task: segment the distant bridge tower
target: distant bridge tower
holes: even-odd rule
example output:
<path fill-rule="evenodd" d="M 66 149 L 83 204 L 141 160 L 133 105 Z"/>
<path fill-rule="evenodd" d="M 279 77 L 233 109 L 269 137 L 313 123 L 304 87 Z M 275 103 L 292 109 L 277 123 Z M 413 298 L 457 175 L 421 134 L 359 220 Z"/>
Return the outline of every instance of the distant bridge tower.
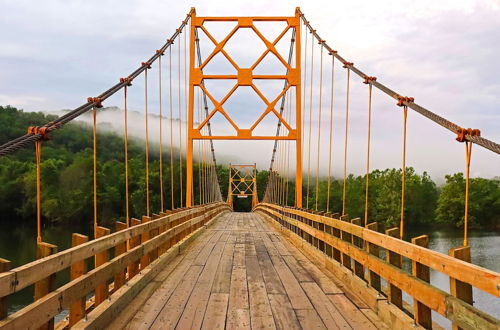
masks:
<path fill-rule="evenodd" d="M 229 164 L 229 184 L 227 201 L 231 208 L 233 207 L 233 199 L 235 195 L 237 199 L 238 198 L 245 198 L 252 197 L 252 210 L 258 203 L 257 189 L 256 176 L 256 164 L 250 165 L 237 165 Z"/>
<path fill-rule="evenodd" d="M 295 171 L 295 206 L 302 207 L 302 158 L 301 141 L 302 137 L 301 128 L 301 76 L 300 13 L 298 9 L 293 17 L 197 17 L 194 9 L 191 18 L 190 41 L 190 56 L 188 117 L 186 166 L 187 170 L 186 195 L 186 207 L 192 206 L 193 163 L 193 140 L 290 140 L 295 141 Z M 253 123 L 249 123 L 248 128 L 240 128 L 224 109 L 224 103 L 240 86 L 250 86 L 266 105 L 257 120 Z M 224 49 L 225 44 L 232 38 L 239 29 L 250 29 L 265 43 L 266 49 L 253 65 L 249 67 L 238 67 L 238 59 L 233 60 Z M 210 120 L 216 113 L 220 113 L 235 130 L 237 134 L 232 136 L 206 134 L 204 129 Z M 275 117 L 288 132 L 280 136 L 271 134 L 261 135 L 254 135 L 254 130 L 268 114 Z M 233 72 L 227 74 L 207 75 L 203 71 L 207 64 L 218 54 L 226 57 L 234 68 Z M 234 80 L 235 84 L 221 100 L 215 99 L 203 81 L 208 79 Z M 254 70 L 266 56 L 275 56 L 283 65 L 283 75 L 255 74 Z M 268 100 L 252 81 L 255 80 L 281 80 L 284 84 L 284 89 L 273 98 Z M 277 35 L 274 40 L 267 40 L 253 22 L 268 22 L 287 23 L 284 31 Z M 209 32 L 204 22 L 234 22 L 236 26 L 221 40 L 217 41 Z M 294 36 L 291 41 L 290 54 L 288 61 L 278 52 L 275 46 L 290 29 Z M 199 51 L 198 32 L 203 33 L 211 40 L 215 47 L 211 53 L 202 61 Z M 205 99 L 211 101 L 204 104 L 205 117 L 200 123 L 195 125 L 195 113 L 196 95 L 200 91 Z M 283 101 L 289 91 L 295 102 L 292 109 L 294 122 L 288 123 L 282 115 Z"/>

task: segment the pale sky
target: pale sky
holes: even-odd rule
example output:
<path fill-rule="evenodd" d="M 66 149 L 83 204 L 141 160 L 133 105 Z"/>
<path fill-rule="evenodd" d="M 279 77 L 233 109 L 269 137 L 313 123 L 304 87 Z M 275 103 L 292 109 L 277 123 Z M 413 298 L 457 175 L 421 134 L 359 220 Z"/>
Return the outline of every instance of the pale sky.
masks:
<path fill-rule="evenodd" d="M 195 6 L 199 16 L 294 15 L 295 6 L 299 6 L 323 38 L 343 56 L 367 73 L 401 94 L 415 97 L 416 102 L 462 126 L 481 129 L 483 136 L 496 142 L 500 141 L 500 19 L 500 0 L 466 1 L 283 1 L 103 1 L 17 1 L 2 0 L 0 4 L 0 104 L 14 106 L 29 111 L 55 111 L 74 108 L 84 103 L 87 97 L 97 95 L 131 72 L 158 49 L 179 25 L 191 7 Z M 415 167 L 419 171 L 428 170 L 436 180 L 448 173 L 462 171 L 464 167 L 464 145 L 454 141 L 454 135 L 410 110 L 408 121 L 408 144 L 407 165 Z M 401 110 L 385 95 L 375 91 L 373 113 L 372 168 L 401 167 Z M 366 142 L 366 86 L 358 79 L 353 79 L 348 166 L 351 172 L 360 173 L 364 170 Z M 228 162 L 258 163 L 261 168 L 268 168 L 272 145 L 262 142 L 215 142 L 218 157 Z M 343 150 L 344 69 L 337 69 L 338 85 L 334 121 L 336 143 L 333 152 L 334 175 L 341 174 Z M 491 177 L 500 175 L 500 156 L 476 146 L 473 151 L 471 172 L 473 176 Z M 111 98 L 106 106 L 122 106 L 121 98 Z M 326 155 L 321 156 L 321 173 L 326 172 Z M 131 107 L 140 112 L 142 102 L 132 102 Z M 327 133 L 323 131 L 322 144 L 327 143 Z M 246 45 L 241 45 L 239 52 L 244 55 Z M 142 135 L 140 125 L 135 134 Z M 327 122 L 328 118 L 326 113 L 322 121 Z"/>

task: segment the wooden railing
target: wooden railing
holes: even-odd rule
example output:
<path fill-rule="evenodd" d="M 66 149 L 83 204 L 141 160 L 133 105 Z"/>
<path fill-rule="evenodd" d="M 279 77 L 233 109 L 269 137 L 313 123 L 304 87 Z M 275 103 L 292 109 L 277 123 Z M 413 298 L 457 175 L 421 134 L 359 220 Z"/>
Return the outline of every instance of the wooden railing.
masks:
<path fill-rule="evenodd" d="M 110 299 L 110 295 L 132 281 L 148 270 L 148 265 L 156 262 L 178 246 L 182 240 L 186 240 L 219 215 L 230 210 L 226 203 L 216 203 L 184 209 L 180 209 L 156 215 L 151 218 L 143 216 L 142 220 L 131 219 L 131 227 L 127 229 L 125 224 L 117 222 L 115 232 L 111 234 L 108 228 L 98 227 L 97 238 L 88 242 L 88 237 L 78 234 L 73 234 L 73 247 L 57 253 L 57 246 L 45 243 L 38 243 L 37 260 L 9 271 L 5 267 L 9 263 L 0 258 L 0 295 L 0 329 L 25 329 L 54 328 L 54 317 L 64 310 L 69 310 L 69 316 L 56 327 L 61 328 L 74 325 L 99 305 Z M 35 301 L 9 316 L 5 311 L 9 296 L 31 285 L 35 285 Z M 68 268 L 72 269 L 70 281 L 58 288 L 54 288 L 56 274 Z M 88 258 L 94 258 L 95 267 L 87 272 L 86 266 Z M 90 300 L 85 299 L 91 293 L 95 293 Z"/>
<path fill-rule="evenodd" d="M 431 309 L 450 320 L 454 328 L 475 329 L 500 329 L 500 320 L 472 306 L 472 286 L 494 296 L 500 297 L 500 274 L 470 263 L 470 248 L 464 247 L 450 250 L 450 256 L 426 248 L 429 238 L 425 235 L 414 238 L 411 243 L 396 238 L 395 232 L 399 237 L 399 231 L 396 227 L 381 233 L 377 223 L 371 223 L 364 227 L 360 226 L 360 220 L 336 214 L 326 214 L 270 204 L 259 204 L 254 210 L 279 223 L 281 228 L 289 233 L 294 239 L 298 239 L 330 264 L 335 263 L 338 269 L 345 267 L 350 270 L 355 278 L 364 282 L 367 289 L 373 288 L 390 303 L 413 317 L 415 323 L 427 329 L 433 328 Z M 430 269 L 443 273 L 450 277 L 450 293 L 430 284 Z M 413 308 L 404 302 L 402 291 L 414 298 Z M 403 257 L 411 261 L 411 273 L 402 269 Z M 381 277 L 388 283 L 386 290 L 381 285 Z M 385 260 L 380 257 L 385 249 Z M 375 297 L 374 308 L 378 303 Z"/>

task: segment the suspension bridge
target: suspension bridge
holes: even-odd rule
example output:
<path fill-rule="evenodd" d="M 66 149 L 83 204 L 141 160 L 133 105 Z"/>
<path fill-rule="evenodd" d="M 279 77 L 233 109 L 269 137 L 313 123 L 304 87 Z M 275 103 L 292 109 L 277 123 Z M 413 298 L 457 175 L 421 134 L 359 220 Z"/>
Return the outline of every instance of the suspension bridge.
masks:
<path fill-rule="evenodd" d="M 0 258 L 0 329 L 129 328 L 210 328 L 246 329 L 269 328 L 440 329 L 435 317 L 447 318 L 454 329 L 500 329 L 500 320 L 474 306 L 474 294 L 480 291 L 500 298 L 500 274 L 472 264 L 468 236 L 469 171 L 473 144 L 500 155 L 500 145 L 483 137 L 478 129 L 462 128 L 420 105 L 411 97 L 400 95 L 344 58 L 324 41 L 298 8 L 293 16 L 273 17 L 201 17 L 193 8 L 167 42 L 132 73 L 98 96 L 88 98 L 85 104 L 42 126 L 29 127 L 26 134 L 0 146 L 0 156 L 11 154 L 22 148 L 34 148 L 36 169 L 37 260 L 11 269 L 11 261 Z M 464 171 L 466 177 L 463 244 L 444 254 L 428 249 L 429 236 L 405 237 L 406 127 L 408 111 L 413 111 L 451 132 L 450 136 L 465 146 Z M 44 206 L 41 196 L 44 180 L 40 166 L 44 156 L 43 147 L 52 134 L 85 113 L 93 115 L 93 238 L 74 232 L 71 247 L 61 251 L 43 237 L 41 210 Z M 372 96 L 374 88 L 384 97 L 393 100 L 403 119 L 401 130 L 401 149 L 400 226 L 386 229 L 369 214 L 369 186 Z M 114 95 L 123 101 L 123 157 L 125 173 L 124 218 L 112 228 L 105 228 L 100 221 L 96 169 L 98 158 L 96 121 L 105 101 Z M 366 153 L 365 210 L 362 218 L 351 217 L 346 211 L 350 198 L 346 195 L 348 168 L 350 84 L 355 78 L 365 82 L 367 91 L 367 149 L 356 153 Z M 267 140 L 274 144 L 264 195 L 260 201 L 257 193 L 256 164 L 230 165 L 229 182 L 220 182 L 213 140 Z M 146 214 L 134 214 L 129 206 L 128 103 L 131 97 L 144 99 Z M 330 203 L 333 144 L 343 144 L 343 179 L 341 208 L 337 211 Z M 259 98 L 263 107 L 247 109 L 254 119 L 242 124 L 227 104 L 240 90 L 252 91 Z M 241 64 L 228 49 L 241 33 L 251 33 L 262 50 L 252 63 Z M 344 99 L 335 102 L 345 102 L 345 135 L 332 139 L 335 80 L 340 73 L 345 79 Z M 34 291 L 34 301 L 8 314 L 9 296 L 28 289 Z M 328 171 L 328 194 L 325 209 L 318 208 L 320 165 Z M 149 156 L 155 151 L 159 158 L 159 191 L 152 190 Z M 232 213 L 233 205 L 238 198 L 251 198 L 252 213 Z M 449 289 L 438 288 L 430 282 L 430 272 L 440 272 L 449 278 Z M 148 122 L 152 109 L 159 112 L 159 131 L 152 131 Z M 217 38 L 210 29 L 222 23 L 231 27 Z M 56 277 L 69 270 L 70 275 L 66 283 L 56 286 Z M 275 24 L 280 27 L 273 37 L 261 26 Z M 159 136 L 159 150 L 150 148 L 149 138 Z M 273 122 L 277 130 L 266 131 L 265 120 Z M 220 184 L 228 184 L 227 198 L 223 198 Z M 280 84 L 278 89 L 265 88 L 270 81 Z M 330 121 L 326 132 L 320 122 L 325 117 Z M 224 130 L 214 129 L 221 121 L 230 128 Z M 229 88 L 214 87 L 217 81 L 224 81 Z M 329 136 L 329 144 L 322 145 L 320 136 Z M 150 195 L 159 196 L 159 206 L 154 204 Z M 135 86 L 140 93 L 130 93 Z"/>

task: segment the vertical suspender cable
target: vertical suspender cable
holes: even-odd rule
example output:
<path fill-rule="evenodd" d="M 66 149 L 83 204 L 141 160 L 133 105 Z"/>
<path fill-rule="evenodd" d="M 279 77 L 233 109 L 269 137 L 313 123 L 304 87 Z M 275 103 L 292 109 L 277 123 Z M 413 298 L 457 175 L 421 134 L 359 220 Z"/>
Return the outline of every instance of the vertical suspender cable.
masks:
<path fill-rule="evenodd" d="M 159 168 L 160 190 L 160 212 L 164 213 L 164 207 L 163 184 L 163 160 L 162 137 L 163 112 L 162 107 L 162 72 L 161 55 L 158 59 L 159 77 L 159 115 L 160 119 L 159 126 Z"/>
<path fill-rule="evenodd" d="M 201 166 L 201 145 L 200 140 L 197 141 L 198 149 L 198 177 L 199 183 L 198 181 L 199 189 L 199 204 L 202 204 L 202 187 Z M 198 120 L 201 124 L 202 119 L 201 114 L 201 95 L 199 89 L 198 90 Z"/>
<path fill-rule="evenodd" d="M 37 213 L 36 217 L 37 221 L 37 241 L 38 243 L 42 242 L 41 229 L 41 196 L 40 198 L 41 192 L 41 169 L 40 171 L 41 163 L 41 153 L 42 145 L 41 147 L 42 140 L 35 141 L 36 166 L 36 195 Z"/>
<path fill-rule="evenodd" d="M 406 149 L 407 117 L 407 113 L 408 107 L 405 105 L 403 108 L 403 141 L 402 164 L 402 170 L 401 203 L 401 208 L 400 231 L 400 239 L 403 239 L 404 235 L 404 217 L 405 195 L 405 174 L 406 164 L 405 166 L 406 160 Z"/>
<path fill-rule="evenodd" d="M 318 205 L 319 183 L 319 171 L 320 167 L 321 135 L 321 125 L 322 103 L 322 94 L 323 62 L 323 41 L 319 42 L 321 48 L 320 55 L 320 76 L 319 99 L 318 122 L 318 133 L 317 154 L 316 175 L 315 198 L 315 210 L 318 211 Z"/>
<path fill-rule="evenodd" d="M 311 151 L 311 144 L 312 122 L 312 105 L 313 101 L 312 97 L 313 93 L 313 80 L 314 74 L 313 76 L 314 58 L 314 45 L 313 38 L 311 38 L 311 65 L 310 80 L 309 113 L 309 121 L 308 144 L 308 164 L 307 183 L 306 204 L 306 208 L 309 209 L 309 202 L 310 180 L 310 171 Z"/>
<path fill-rule="evenodd" d="M 469 179 L 470 167 L 472 147 L 472 142 L 466 141 L 465 140 L 466 162 L 466 173 L 465 184 L 466 182 L 465 191 L 465 198 L 464 231 L 464 236 L 463 245 L 464 247 L 468 246 L 468 226 L 469 192 Z"/>
<path fill-rule="evenodd" d="M 92 114 L 93 120 L 93 218 L 93 222 L 94 238 L 97 238 L 97 228 L 98 224 L 97 215 L 97 181 L 96 146 L 96 109 L 94 106 Z"/>
<path fill-rule="evenodd" d="M 128 134 L 127 111 L 127 92 L 128 88 L 126 85 L 124 88 L 124 147 L 125 179 L 125 214 L 127 229 L 130 225 L 129 216 L 129 189 L 128 166 Z"/>
<path fill-rule="evenodd" d="M 149 191 L 149 147 L 148 116 L 148 69 L 144 70 L 145 76 L 145 138 L 146 136 L 145 143 L 145 172 L 146 194 L 146 214 L 149 218 L 150 214 L 150 210 Z"/>
<path fill-rule="evenodd" d="M 188 119 L 187 119 L 189 111 L 188 87 L 187 70 L 187 37 L 188 39 L 187 24 L 184 28 L 184 79 L 185 85 L 184 83 L 185 105 L 185 112 L 186 116 L 185 127 L 185 141 L 188 141 Z M 191 180 L 192 184 L 191 189 L 192 193 L 191 200 L 194 201 L 194 180 Z M 186 146 L 186 151 L 187 149 L 187 144 Z"/>
<path fill-rule="evenodd" d="M 304 65 L 303 63 L 304 69 L 303 89 L 302 96 L 302 108 L 301 115 L 303 116 L 302 125 L 302 146 L 305 146 L 305 133 L 304 135 L 305 130 L 306 114 L 307 116 L 306 108 L 306 104 L 307 98 L 305 97 L 306 93 L 307 77 L 307 63 L 308 37 L 308 33 L 304 33 L 304 39 L 305 37 L 304 46 Z M 302 156 L 302 163 L 304 163 L 304 147 L 301 148 L 302 153 L 301 158 Z M 306 28 L 306 26 L 304 23 L 304 27 Z M 300 64 L 295 64 L 298 65 Z"/>
<path fill-rule="evenodd" d="M 346 65 L 347 71 L 347 76 L 346 99 L 346 104 L 345 127 L 345 132 L 344 155 L 344 173 L 343 186 L 342 209 L 342 215 L 345 215 L 346 201 L 346 194 L 347 172 L 347 158 L 348 136 L 348 128 L 349 100 L 350 77 L 350 67 Z"/>
<path fill-rule="evenodd" d="M 183 205 L 183 188 L 182 153 L 182 121 L 181 98 L 181 43 L 179 38 L 178 47 L 178 104 L 179 126 L 179 171 L 180 203 L 181 209 Z"/>
<path fill-rule="evenodd" d="M 367 139 L 367 154 L 366 167 L 365 200 L 364 224 L 366 226 L 368 223 L 368 209 L 369 203 L 368 205 L 369 193 L 369 179 L 370 163 L 370 159 L 371 125 L 371 119 L 372 97 L 372 85 L 370 82 L 369 87 L 368 110 L 368 116 Z"/>
<path fill-rule="evenodd" d="M 171 197 L 171 208 L 173 211 L 175 207 L 174 200 L 174 178 L 173 155 L 173 123 L 172 119 L 173 115 L 172 92 L 172 47 L 169 47 L 169 113 L 170 119 L 169 117 L 170 129 L 170 175 Z"/>
<path fill-rule="evenodd" d="M 327 194 L 326 208 L 326 212 L 330 212 L 330 202 L 331 180 L 331 168 L 332 158 L 333 124 L 333 117 L 334 95 L 334 70 L 335 58 L 331 52 L 332 58 L 332 62 L 331 67 L 332 65 L 331 78 L 331 91 L 330 114 L 330 123 L 329 127 L 330 131 L 329 138 L 329 159 L 328 163 Z"/>

